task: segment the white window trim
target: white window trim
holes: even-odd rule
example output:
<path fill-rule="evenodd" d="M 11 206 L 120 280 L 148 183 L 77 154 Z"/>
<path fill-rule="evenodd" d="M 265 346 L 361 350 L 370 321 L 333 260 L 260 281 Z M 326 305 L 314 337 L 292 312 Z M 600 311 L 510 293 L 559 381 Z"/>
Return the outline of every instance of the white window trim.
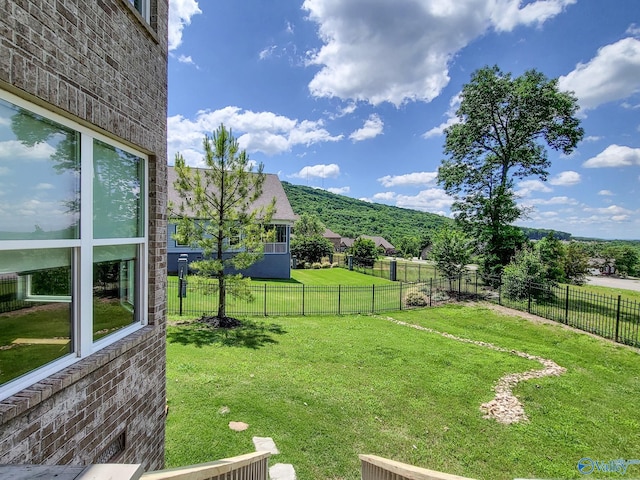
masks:
<path fill-rule="evenodd" d="M 26 245 L 30 249 L 70 248 L 72 252 L 72 295 L 76 300 L 74 304 L 72 331 L 74 351 L 0 386 L 0 401 L 95 353 L 135 332 L 148 324 L 148 268 L 146 247 L 149 243 L 148 235 L 149 215 L 149 159 L 147 155 L 58 114 L 27 101 L 0 88 L 0 98 L 30 112 L 74 130 L 80 134 L 80 169 L 81 173 L 80 190 L 80 239 L 58 240 L 0 240 L 0 250 L 24 250 Z M 93 143 L 94 139 L 137 156 L 144 161 L 144 209 L 143 236 L 134 238 L 93 239 Z M 132 244 L 138 245 L 136 259 L 137 263 L 136 322 L 93 342 L 93 247 L 98 246 Z M 148 19 L 149 0 L 143 0 Z M 52 297 L 49 301 L 66 301 L 61 298 L 56 300 Z"/>

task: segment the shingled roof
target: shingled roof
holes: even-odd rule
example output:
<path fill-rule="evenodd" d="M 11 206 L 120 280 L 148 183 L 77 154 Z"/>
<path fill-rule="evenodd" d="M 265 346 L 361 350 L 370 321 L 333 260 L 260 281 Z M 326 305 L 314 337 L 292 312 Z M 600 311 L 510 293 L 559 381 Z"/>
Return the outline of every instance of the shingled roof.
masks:
<path fill-rule="evenodd" d="M 276 209 L 271 222 L 294 222 L 297 218 L 293 211 L 285 192 L 279 179 L 276 174 L 265 174 L 265 180 L 262 194 L 252 206 L 252 208 L 259 208 L 268 206 L 272 199 L 276 198 Z M 176 205 L 180 204 L 180 199 L 174 188 L 174 183 L 177 179 L 177 174 L 173 166 L 168 166 L 168 201 Z"/>

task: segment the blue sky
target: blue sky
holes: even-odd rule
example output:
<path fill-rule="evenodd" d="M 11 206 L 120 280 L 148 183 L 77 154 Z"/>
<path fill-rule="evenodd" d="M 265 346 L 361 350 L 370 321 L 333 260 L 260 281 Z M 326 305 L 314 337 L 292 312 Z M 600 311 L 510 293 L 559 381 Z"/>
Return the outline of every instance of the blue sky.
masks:
<path fill-rule="evenodd" d="M 231 129 L 252 158 L 288 182 L 321 188 L 355 198 L 451 216 L 451 200 L 434 181 L 443 156 L 444 128 L 453 122 L 459 93 L 475 69 L 494 64 L 516 76 L 533 67 L 577 95 L 585 138 L 569 157 L 549 150 L 552 165 L 547 183 L 530 177 L 516 184 L 520 204 L 528 208 L 528 217 L 517 223 L 524 226 L 557 229 L 583 237 L 640 239 L 640 0 L 563 0 L 170 0 L 168 148 L 170 165 L 179 151 L 192 166 L 201 165 L 203 135 L 211 132 L 222 122 Z"/>

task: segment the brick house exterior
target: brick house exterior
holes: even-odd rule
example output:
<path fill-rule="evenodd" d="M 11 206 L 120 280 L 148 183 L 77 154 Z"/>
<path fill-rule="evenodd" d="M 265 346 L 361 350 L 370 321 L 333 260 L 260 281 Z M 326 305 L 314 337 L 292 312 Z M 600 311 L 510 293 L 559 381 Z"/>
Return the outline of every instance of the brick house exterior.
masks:
<path fill-rule="evenodd" d="M 87 464 L 103 462 L 140 463 L 146 470 L 163 468 L 164 462 L 166 272 L 166 177 L 167 41 L 168 0 L 144 0 L 135 4 L 126 0 L 0 0 L 0 91 L 68 120 L 83 129 L 145 154 L 146 201 L 145 232 L 140 256 L 145 274 L 141 318 L 130 334 L 94 348 L 86 356 L 78 354 L 71 364 L 0 401 L 0 464 Z"/>

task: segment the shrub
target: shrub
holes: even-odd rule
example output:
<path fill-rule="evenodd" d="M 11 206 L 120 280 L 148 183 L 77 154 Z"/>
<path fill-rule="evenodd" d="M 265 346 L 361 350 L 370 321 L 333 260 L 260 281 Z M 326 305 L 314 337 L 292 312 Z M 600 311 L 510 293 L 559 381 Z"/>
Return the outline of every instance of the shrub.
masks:
<path fill-rule="evenodd" d="M 406 296 L 405 301 L 407 306 L 411 306 L 422 307 L 427 305 L 427 301 L 423 294 L 414 290 L 413 292 L 409 292 Z"/>
<path fill-rule="evenodd" d="M 331 268 L 331 263 L 327 261 L 328 262 L 322 262 L 321 266 L 324 270 L 325 269 Z"/>
<path fill-rule="evenodd" d="M 322 268 L 322 264 L 319 262 L 315 262 L 312 264 L 312 268 L 315 269 L 320 269 Z"/>
<path fill-rule="evenodd" d="M 339 266 L 338 262 L 334 262 L 331 264 L 331 268 L 338 268 Z"/>

